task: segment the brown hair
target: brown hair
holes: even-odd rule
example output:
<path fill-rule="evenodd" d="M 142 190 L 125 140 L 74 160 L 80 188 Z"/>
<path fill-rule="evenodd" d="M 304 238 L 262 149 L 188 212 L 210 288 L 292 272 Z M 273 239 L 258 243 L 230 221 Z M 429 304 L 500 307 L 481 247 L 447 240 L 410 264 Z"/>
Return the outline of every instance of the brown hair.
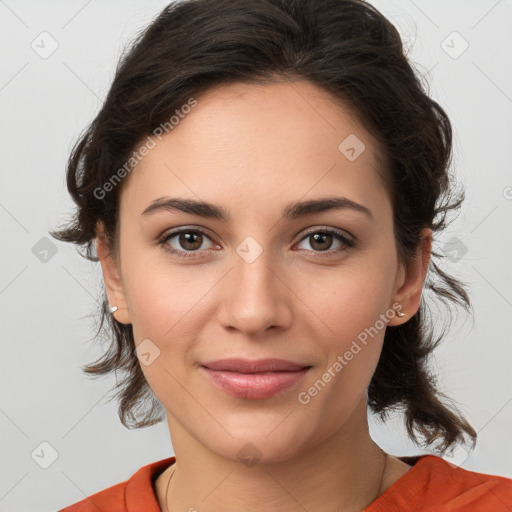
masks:
<path fill-rule="evenodd" d="M 406 57 L 398 30 L 376 9 L 362 0 L 190 0 L 168 5 L 137 38 L 121 58 L 113 82 L 101 110 L 74 147 L 67 166 L 67 187 L 78 208 L 70 223 L 51 233 L 55 238 L 85 247 L 84 257 L 97 261 L 93 251 L 97 221 L 103 222 L 111 249 L 116 250 L 119 186 L 98 198 L 98 192 L 124 164 L 138 143 L 190 99 L 213 86 L 229 82 L 270 83 L 277 80 L 308 80 L 349 106 L 378 141 L 387 160 L 396 244 L 401 262 L 409 262 L 420 243 L 420 231 L 427 226 L 435 233 L 447 226 L 447 214 L 460 208 L 464 192 L 454 193 L 449 172 L 452 148 L 452 126 L 443 108 L 431 98 Z M 381 356 L 368 389 L 368 405 L 384 420 L 391 409 L 403 409 L 408 434 L 419 445 L 415 430 L 424 437 L 426 446 L 441 440 L 436 449 L 444 451 L 469 435 L 475 446 L 477 433 L 461 415 L 445 403 L 449 399 L 436 389 L 435 377 L 429 372 L 429 357 L 446 333 L 435 335 L 424 292 L 447 307 L 454 305 L 470 310 L 470 302 L 462 283 L 444 272 L 433 259 L 444 257 L 433 250 L 419 311 L 403 325 L 387 327 Z M 147 427 L 163 419 L 163 407 L 149 388 L 134 350 L 133 327 L 116 322 L 108 312 L 104 294 L 98 335 L 103 329 L 111 344 L 99 360 L 85 367 L 87 374 L 100 375 L 119 370 L 125 375 L 116 385 L 120 419 L 127 428 Z"/>

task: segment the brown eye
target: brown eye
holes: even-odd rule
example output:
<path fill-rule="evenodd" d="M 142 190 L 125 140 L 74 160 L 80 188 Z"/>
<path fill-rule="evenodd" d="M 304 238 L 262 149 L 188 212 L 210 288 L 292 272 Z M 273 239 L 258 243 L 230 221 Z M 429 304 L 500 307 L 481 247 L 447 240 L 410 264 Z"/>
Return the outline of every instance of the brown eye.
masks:
<path fill-rule="evenodd" d="M 166 251 L 181 257 L 195 257 L 200 255 L 200 253 L 213 247 L 213 245 L 209 237 L 203 231 L 196 229 L 181 229 L 165 235 L 160 239 L 159 243 Z M 203 243 L 209 241 L 211 245 L 203 248 Z"/>
<path fill-rule="evenodd" d="M 198 249 L 201 247 L 203 240 L 202 234 L 194 232 L 183 232 L 178 234 L 178 244 L 184 249 L 193 251 Z"/>
<path fill-rule="evenodd" d="M 310 249 L 306 247 L 305 249 L 311 252 L 326 252 L 329 254 L 341 252 L 355 245 L 355 241 L 351 238 L 350 238 L 342 232 L 335 231 L 331 229 L 324 229 L 308 232 L 302 239 L 299 244 L 305 241 L 309 242 Z M 333 243 L 337 243 L 338 244 L 333 247 Z"/>
<path fill-rule="evenodd" d="M 312 235 L 309 235 L 309 237 L 312 242 L 310 242 L 311 247 L 315 250 L 322 251 L 329 249 L 332 244 L 333 240 L 333 236 L 329 234 L 321 233 L 317 233 Z"/>

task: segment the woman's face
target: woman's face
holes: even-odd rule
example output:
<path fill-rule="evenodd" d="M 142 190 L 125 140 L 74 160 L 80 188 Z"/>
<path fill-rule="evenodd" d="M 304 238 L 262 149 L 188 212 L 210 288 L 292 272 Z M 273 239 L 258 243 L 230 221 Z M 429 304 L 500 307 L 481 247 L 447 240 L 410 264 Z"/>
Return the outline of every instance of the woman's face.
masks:
<path fill-rule="evenodd" d="M 285 460 L 362 421 L 362 410 L 366 415 L 366 391 L 378 361 L 384 335 L 383 318 L 392 326 L 407 320 L 417 310 L 417 284 L 397 261 L 390 200 L 382 179 L 383 163 L 374 139 L 353 117 L 335 105 L 328 94 L 305 81 L 262 86 L 241 84 L 217 87 L 196 98 L 198 104 L 150 149 L 123 184 L 120 203 L 119 288 L 107 281 L 110 303 L 128 308 L 115 313 L 118 320 L 132 323 L 142 367 L 151 389 L 167 410 L 171 431 L 185 433 L 216 454 L 236 460 L 240 449 L 249 442 L 264 460 Z M 309 369 L 291 374 L 282 372 L 266 377 L 205 370 L 204 363 L 229 358 L 257 359 L 279 358 Z M 204 207 L 192 213 L 158 204 L 175 199 L 209 203 L 227 216 L 221 220 Z M 339 198 L 340 207 L 302 209 L 298 203 Z M 397 301 L 402 303 L 407 319 L 397 318 Z M 223 390 L 214 381 L 227 383 Z"/>

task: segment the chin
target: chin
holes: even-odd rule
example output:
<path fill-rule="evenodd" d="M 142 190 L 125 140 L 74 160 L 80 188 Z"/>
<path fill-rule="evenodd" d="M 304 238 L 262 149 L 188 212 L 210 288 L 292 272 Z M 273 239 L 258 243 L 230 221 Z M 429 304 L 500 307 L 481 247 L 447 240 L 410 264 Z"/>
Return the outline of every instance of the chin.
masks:
<path fill-rule="evenodd" d="M 286 413 L 271 422 L 264 422 L 251 418 L 246 428 L 227 429 L 233 436 L 225 435 L 216 442 L 210 438 L 205 443 L 217 455 L 236 462 L 241 462 L 249 468 L 257 464 L 272 464 L 291 460 L 302 455 L 306 445 L 313 444 L 307 435 L 303 424 L 293 424 L 290 418 L 286 419 Z M 287 420 L 290 424 L 286 425 Z"/>

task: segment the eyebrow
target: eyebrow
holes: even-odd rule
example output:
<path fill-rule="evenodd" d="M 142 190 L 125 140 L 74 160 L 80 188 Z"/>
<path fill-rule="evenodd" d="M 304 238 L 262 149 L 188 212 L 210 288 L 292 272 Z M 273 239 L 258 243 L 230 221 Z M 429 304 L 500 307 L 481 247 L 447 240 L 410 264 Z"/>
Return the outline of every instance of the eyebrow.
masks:
<path fill-rule="evenodd" d="M 165 211 L 178 211 L 203 217 L 215 219 L 225 222 L 230 222 L 231 216 L 228 211 L 221 207 L 208 202 L 191 199 L 162 197 L 155 200 L 142 212 L 141 216 L 149 216 L 158 212 Z M 341 210 L 346 209 L 362 213 L 371 219 L 374 218 L 372 213 L 368 208 L 345 197 L 333 196 L 318 199 L 288 203 L 282 211 L 283 218 L 290 219 L 295 219 L 304 217 L 310 215 L 335 210 Z"/>

